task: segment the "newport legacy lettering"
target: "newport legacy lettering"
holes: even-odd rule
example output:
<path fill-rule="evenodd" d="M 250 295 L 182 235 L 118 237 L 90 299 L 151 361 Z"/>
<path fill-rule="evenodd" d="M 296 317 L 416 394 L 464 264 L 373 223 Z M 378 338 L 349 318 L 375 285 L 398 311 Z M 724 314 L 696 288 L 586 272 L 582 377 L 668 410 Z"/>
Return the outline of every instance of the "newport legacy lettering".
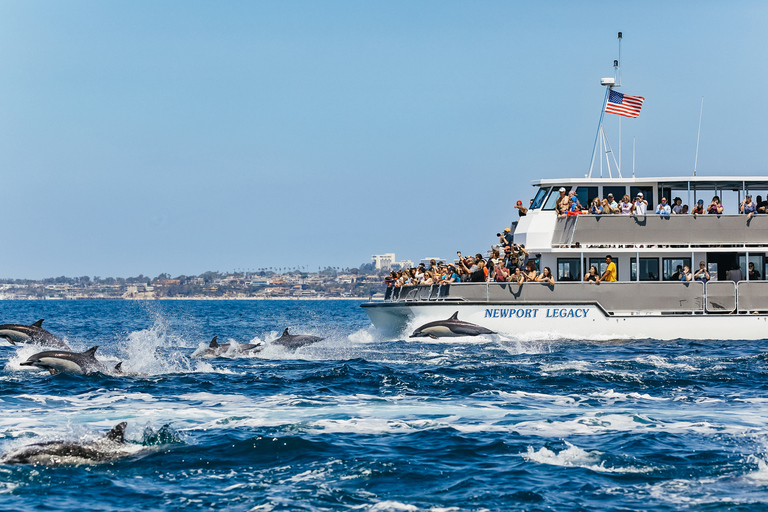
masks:
<path fill-rule="evenodd" d="M 539 308 L 491 308 L 485 310 L 485 318 L 536 318 Z M 586 318 L 589 311 L 589 308 L 546 308 L 546 318 Z"/>

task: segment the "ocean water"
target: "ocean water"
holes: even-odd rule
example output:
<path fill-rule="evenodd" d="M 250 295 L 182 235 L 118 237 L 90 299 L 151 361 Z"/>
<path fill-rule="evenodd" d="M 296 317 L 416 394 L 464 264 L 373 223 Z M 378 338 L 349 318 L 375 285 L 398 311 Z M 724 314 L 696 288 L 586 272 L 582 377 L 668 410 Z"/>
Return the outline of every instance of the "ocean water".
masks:
<path fill-rule="evenodd" d="M 29 323 L 45 317 L 44 326 L 81 351 L 98 344 L 98 358 L 139 375 L 53 375 L 19 366 L 38 348 L 0 345 L 0 452 L 8 453 L 45 440 L 93 441 L 124 420 L 132 454 L 104 464 L 56 467 L 0 464 L 0 510 L 307 510 L 437 511 L 460 510 L 765 510 L 768 505 L 768 357 L 765 342 L 627 341 L 594 342 L 575 340 L 530 341 L 493 336 L 435 341 L 380 338 L 356 301 L 172 301 L 154 302 L 104 301 L 1 301 L 2 322 Z M 324 336 L 325 341 L 293 351 L 271 346 L 253 357 L 198 360 L 187 357 L 216 334 L 221 342 L 245 343 L 275 339 L 287 326 L 293 332 Z"/>

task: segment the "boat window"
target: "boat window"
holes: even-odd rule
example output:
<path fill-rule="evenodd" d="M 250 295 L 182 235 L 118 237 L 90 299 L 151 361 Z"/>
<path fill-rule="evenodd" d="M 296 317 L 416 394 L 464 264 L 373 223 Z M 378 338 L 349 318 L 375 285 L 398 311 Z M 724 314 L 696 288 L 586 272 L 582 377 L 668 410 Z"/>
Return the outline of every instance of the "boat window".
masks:
<path fill-rule="evenodd" d="M 594 265 L 598 270 L 598 271 L 601 276 L 606 271 L 607 265 L 604 257 L 602 258 L 589 258 L 589 265 L 590 267 Z M 621 280 L 620 279 L 619 262 L 619 258 L 613 256 L 612 261 L 615 265 L 617 270 L 617 281 Z"/>
<path fill-rule="evenodd" d="M 763 280 L 766 278 L 765 271 L 765 256 L 762 254 L 749 254 L 749 263 L 753 264 L 756 275 L 749 278 L 749 280 Z M 746 254 L 742 255 L 739 255 L 739 266 L 746 280 L 748 272 L 748 266 L 746 263 Z"/>
<path fill-rule="evenodd" d="M 594 186 L 581 186 L 576 189 L 576 195 L 579 201 L 582 206 L 589 207 L 593 199 L 598 196 L 598 187 Z"/>
<path fill-rule="evenodd" d="M 579 258 L 557 258 L 557 281 L 581 281 L 581 272 Z"/>
<path fill-rule="evenodd" d="M 541 187 L 538 191 L 529 209 L 536 209 L 540 208 L 543 203 L 546 196 L 550 189 L 549 187 Z"/>
<path fill-rule="evenodd" d="M 623 197 L 626 193 L 626 186 L 603 186 L 603 198 L 607 198 L 608 194 L 613 194 L 614 199 L 617 203 L 621 201 Z"/>
<path fill-rule="evenodd" d="M 683 271 L 683 267 L 687 265 L 691 269 L 691 257 L 680 257 L 676 258 L 663 258 L 663 281 L 680 281 L 680 275 Z"/>
<path fill-rule="evenodd" d="M 660 276 L 659 269 L 659 258 L 640 258 L 640 272 L 639 281 L 658 281 Z M 631 264 L 631 281 L 637 281 L 637 267 L 636 258 L 631 258 L 630 262 Z"/>
<path fill-rule="evenodd" d="M 640 187 L 636 186 L 630 186 L 630 200 L 633 201 L 640 191 L 643 193 L 644 200 L 648 202 L 648 212 L 653 212 L 655 208 L 653 198 L 653 187 L 649 186 L 644 186 Z"/>
<path fill-rule="evenodd" d="M 556 206 L 558 198 L 560 197 L 559 190 L 560 187 L 553 187 L 552 192 L 547 199 L 544 205 L 543 210 L 554 210 Z M 561 187 L 565 188 L 566 194 L 569 192 L 571 187 Z"/>

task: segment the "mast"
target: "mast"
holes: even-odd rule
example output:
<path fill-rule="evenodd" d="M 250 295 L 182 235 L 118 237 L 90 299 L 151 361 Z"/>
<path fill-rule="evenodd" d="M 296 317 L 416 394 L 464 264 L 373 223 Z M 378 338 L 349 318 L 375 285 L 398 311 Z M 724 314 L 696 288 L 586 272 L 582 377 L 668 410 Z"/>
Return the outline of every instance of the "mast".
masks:
<path fill-rule="evenodd" d="M 621 87 L 621 81 L 620 60 L 616 60 L 614 60 L 614 78 L 601 78 L 601 85 L 606 87 L 606 93 L 602 104 L 600 117 L 588 173 L 587 177 L 591 178 L 594 165 L 595 157 L 599 140 L 601 154 L 600 158 L 601 176 L 602 178 L 602 159 L 604 154 L 608 168 L 609 176 L 612 178 L 610 162 L 608 155 L 609 152 L 613 158 L 614 164 L 617 170 L 619 179 L 621 176 L 621 120 L 619 117 L 619 160 L 617 163 L 615 155 L 610 148 L 603 125 L 604 114 L 608 98 L 611 90 L 615 87 Z M 620 59 L 621 48 L 622 32 L 618 32 L 619 48 L 619 59 Z"/>

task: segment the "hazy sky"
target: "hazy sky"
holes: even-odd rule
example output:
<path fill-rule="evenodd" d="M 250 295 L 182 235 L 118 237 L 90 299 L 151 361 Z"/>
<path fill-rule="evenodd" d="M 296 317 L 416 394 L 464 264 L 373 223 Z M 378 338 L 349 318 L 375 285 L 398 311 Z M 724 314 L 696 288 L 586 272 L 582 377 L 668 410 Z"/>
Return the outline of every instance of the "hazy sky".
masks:
<path fill-rule="evenodd" d="M 631 140 L 637 140 L 636 172 L 642 176 L 692 173 L 701 98 L 704 102 L 698 174 L 766 174 L 768 98 L 762 91 L 768 79 L 768 1 L 619 2 L 317 1 L 0 1 L 0 169 L 3 211 L 0 223 L 0 277 L 179 275 L 267 267 L 359 266 L 376 253 L 395 252 L 399 260 L 484 251 L 514 216 L 513 201 L 532 197 L 531 180 L 544 177 L 578 177 L 587 171 L 604 92 L 599 78 L 613 75 L 612 61 L 618 57 L 617 31 L 622 31 L 622 92 L 646 97 L 640 118 L 622 121 L 624 171 L 631 173 Z M 617 148 L 616 115 L 605 126 Z"/>

